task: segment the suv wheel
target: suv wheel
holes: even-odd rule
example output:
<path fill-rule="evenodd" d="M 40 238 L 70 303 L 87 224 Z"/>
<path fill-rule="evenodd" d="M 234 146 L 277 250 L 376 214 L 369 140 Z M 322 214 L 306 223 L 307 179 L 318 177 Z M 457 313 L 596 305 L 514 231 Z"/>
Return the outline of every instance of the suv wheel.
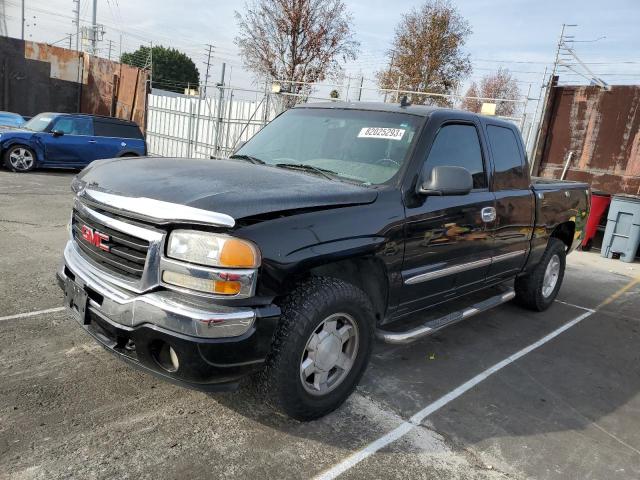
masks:
<path fill-rule="evenodd" d="M 566 248 L 564 243 L 560 240 L 556 238 L 550 238 L 549 242 L 541 260 L 532 272 L 525 276 L 517 278 L 515 282 L 516 299 L 522 306 L 535 311 L 541 311 L 545 310 L 552 304 L 556 297 L 561 286 L 564 274 L 566 262 Z"/>
<path fill-rule="evenodd" d="M 23 145 L 15 145 L 10 147 L 5 154 L 5 166 L 10 169 L 16 172 L 27 172 L 33 170 L 36 165 L 36 157 L 33 150 Z"/>
<path fill-rule="evenodd" d="M 355 388 L 365 370 L 369 360 L 373 341 L 374 317 L 370 300 L 365 293 L 353 285 L 334 278 L 315 277 L 299 286 L 282 304 L 282 315 L 264 371 L 260 373 L 259 386 L 273 407 L 294 418 L 305 421 L 318 418 L 332 411 L 342 404 Z"/>

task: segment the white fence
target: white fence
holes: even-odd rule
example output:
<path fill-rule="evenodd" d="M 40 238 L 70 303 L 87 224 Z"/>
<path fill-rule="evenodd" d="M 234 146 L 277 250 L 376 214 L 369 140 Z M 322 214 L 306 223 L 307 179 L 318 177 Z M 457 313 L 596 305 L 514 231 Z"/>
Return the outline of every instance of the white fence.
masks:
<path fill-rule="evenodd" d="M 277 114 L 276 109 L 270 104 L 268 94 L 257 100 L 235 100 L 232 90 L 226 90 L 223 99 L 208 97 L 202 100 L 197 97 L 175 94 L 155 90 L 148 98 L 147 139 L 149 154 L 170 157 L 185 157 L 208 158 L 212 156 L 226 156 L 233 152 L 238 143 L 249 139 Z"/>
<path fill-rule="evenodd" d="M 148 97 L 147 140 L 149 154 L 168 157 L 187 157 L 204 158 L 229 156 L 236 149 L 239 143 L 249 139 L 278 114 L 283 105 L 282 99 L 269 93 L 224 87 L 215 91 L 216 97 L 199 98 L 155 89 Z M 535 115 L 531 118 L 526 115 L 528 97 L 523 103 L 520 116 L 505 118 L 520 127 L 528 152 L 534 147 L 536 130 Z M 256 100 L 234 99 L 234 91 L 239 94 L 251 94 L 256 96 Z M 321 100 L 309 96 L 305 101 Z M 219 95 L 221 90 L 223 94 L 221 99 Z"/>

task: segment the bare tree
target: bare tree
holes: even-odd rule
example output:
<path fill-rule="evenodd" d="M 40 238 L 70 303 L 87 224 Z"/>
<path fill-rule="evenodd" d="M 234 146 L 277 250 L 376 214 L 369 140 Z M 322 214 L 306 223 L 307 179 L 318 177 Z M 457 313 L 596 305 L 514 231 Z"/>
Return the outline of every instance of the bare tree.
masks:
<path fill-rule="evenodd" d="M 451 94 L 471 70 L 470 58 L 462 49 L 471 30 L 469 24 L 458 12 L 449 0 L 428 0 L 422 6 L 405 14 L 396 29 L 393 47 L 389 53 L 390 61 L 388 67 L 377 73 L 379 88 L 419 91 L 441 94 Z M 411 102 L 416 103 L 432 103 L 440 105 L 452 105 L 452 101 L 445 97 L 431 97 L 423 95 L 411 95 Z"/>
<path fill-rule="evenodd" d="M 340 62 L 355 59 L 359 46 L 352 33 L 352 18 L 341 0 L 251 0 L 245 7 L 244 14 L 235 12 L 239 30 L 236 42 L 240 49 L 244 64 L 257 75 L 283 81 L 283 91 L 299 95 L 308 94 L 310 90 L 304 83 L 318 82 L 337 75 L 341 70 Z"/>
<path fill-rule="evenodd" d="M 502 116 L 511 116 L 516 112 L 518 105 L 516 102 L 484 100 L 478 100 L 470 97 L 479 97 L 487 99 L 496 99 L 517 100 L 520 96 L 520 92 L 516 80 L 513 76 L 507 69 L 500 68 L 494 73 L 486 75 L 481 79 L 479 86 L 476 82 L 472 83 L 466 93 L 462 104 L 462 108 L 474 112 L 481 112 L 482 103 L 487 102 L 496 103 L 496 114 Z"/>

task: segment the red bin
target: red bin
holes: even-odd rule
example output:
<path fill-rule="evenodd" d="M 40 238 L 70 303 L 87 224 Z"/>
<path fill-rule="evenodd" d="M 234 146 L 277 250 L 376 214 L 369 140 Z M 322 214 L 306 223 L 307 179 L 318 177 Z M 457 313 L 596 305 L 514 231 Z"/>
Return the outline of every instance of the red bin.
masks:
<path fill-rule="evenodd" d="M 611 202 L 611 196 L 609 193 L 598 191 L 592 191 L 590 211 L 585 230 L 585 235 L 581 246 L 585 249 L 590 248 L 593 239 L 601 222 L 601 220 L 606 213 Z"/>

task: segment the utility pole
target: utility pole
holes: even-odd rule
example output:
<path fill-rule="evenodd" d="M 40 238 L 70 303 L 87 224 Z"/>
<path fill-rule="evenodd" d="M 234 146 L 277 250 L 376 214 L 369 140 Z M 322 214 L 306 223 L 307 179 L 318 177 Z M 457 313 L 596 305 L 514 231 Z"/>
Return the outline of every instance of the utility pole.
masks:
<path fill-rule="evenodd" d="M 72 41 L 73 33 L 70 33 L 68 34 L 69 38 L 69 47 L 68 47 L 71 51 L 72 47 Z"/>
<path fill-rule="evenodd" d="M 204 86 L 201 82 L 198 87 L 198 103 L 196 120 L 195 124 L 194 149 L 193 153 L 197 153 L 198 138 L 201 113 L 201 106 L 204 99 L 206 95 L 206 90 L 208 82 L 211 60 L 212 52 L 214 48 L 212 44 L 207 44 L 208 49 L 207 54 L 206 67 L 206 71 L 204 79 Z M 190 156 L 195 156 L 191 153 L 190 151 Z"/>
<path fill-rule="evenodd" d="M 208 83 L 210 76 L 210 69 L 211 59 L 214 48 L 214 46 L 210 44 L 207 44 L 207 56 L 206 69 L 204 81 L 204 94 L 206 97 L 206 92 Z"/>
<path fill-rule="evenodd" d="M 214 140 L 214 154 L 218 155 L 219 147 L 220 130 L 222 119 L 223 121 L 222 112 L 222 107 L 224 94 L 226 63 L 222 62 L 222 66 L 220 83 L 217 85 L 219 89 L 219 95 L 216 114 L 217 116 L 215 137 Z"/>
<path fill-rule="evenodd" d="M 576 24 L 563 24 L 557 46 L 555 58 L 550 77 L 546 84 L 544 98 L 539 122 L 537 126 L 532 153 L 531 157 L 530 166 L 532 175 L 537 174 L 538 159 L 540 150 L 542 147 L 541 143 L 542 141 L 541 136 L 542 126 L 547 115 L 546 108 L 548 104 L 551 93 L 553 79 L 555 78 L 559 62 L 561 52 L 565 39 L 565 31 L 567 27 L 576 27 Z"/>
<path fill-rule="evenodd" d="M 25 1 L 27 0 L 22 0 L 21 5 L 21 39 L 24 40 L 25 36 L 25 21 L 26 23 L 25 16 Z"/>
<path fill-rule="evenodd" d="M 388 71 L 388 79 L 391 75 L 392 67 L 394 62 L 396 53 L 395 50 L 392 53 Z M 384 96 L 384 103 L 388 102 L 387 101 L 387 97 L 388 93 L 389 92 L 385 91 Z"/>
<path fill-rule="evenodd" d="M 6 36 L 8 35 L 8 31 L 6 19 L 7 19 L 6 13 L 6 9 L 5 5 L 4 0 L 0 0 L 0 36 Z M 24 21 L 23 24 L 24 26 Z M 23 36 L 24 38 L 24 33 Z"/>
<path fill-rule="evenodd" d="M 108 40 L 108 60 L 111 60 L 111 55 L 112 51 L 113 41 L 112 40 Z"/>
<path fill-rule="evenodd" d="M 93 0 L 92 23 L 92 33 L 91 38 L 92 50 L 92 54 L 95 55 L 97 54 L 97 33 L 98 35 L 97 28 L 97 0 Z"/>
<path fill-rule="evenodd" d="M 363 88 L 364 77 L 362 74 L 360 81 L 360 85 L 358 93 L 358 101 L 361 101 L 362 92 Z"/>
<path fill-rule="evenodd" d="M 75 5 L 75 10 L 74 8 L 73 12 L 75 16 L 75 20 L 73 22 L 76 26 L 76 51 L 80 52 L 80 0 L 73 0 Z"/>

